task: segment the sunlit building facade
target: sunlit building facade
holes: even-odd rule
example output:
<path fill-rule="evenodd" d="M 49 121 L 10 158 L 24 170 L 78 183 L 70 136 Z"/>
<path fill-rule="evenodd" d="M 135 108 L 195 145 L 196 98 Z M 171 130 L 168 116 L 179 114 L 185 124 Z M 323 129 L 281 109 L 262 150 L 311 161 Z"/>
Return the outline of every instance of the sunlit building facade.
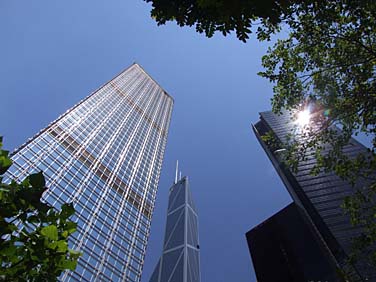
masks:
<path fill-rule="evenodd" d="M 42 170 L 46 178 L 48 189 L 43 196 L 44 200 L 57 208 L 66 202 L 73 202 L 76 210 L 73 220 L 78 222 L 78 231 L 71 236 L 70 247 L 80 250 L 83 254 L 74 272 L 63 272 L 60 281 L 140 281 L 157 189 L 173 105 L 173 100 L 138 64 L 134 64 L 114 78 L 58 118 L 19 148 L 12 154 L 13 166 L 9 169 L 8 177 L 21 180 L 30 173 Z"/>
<path fill-rule="evenodd" d="M 169 199 L 167 214 L 167 220 L 165 232 L 165 236 L 162 255 L 158 262 L 149 282 L 201 282 L 200 268 L 199 247 L 198 224 L 198 215 L 192 197 L 187 177 L 184 177 L 178 181 L 170 188 Z"/>
<path fill-rule="evenodd" d="M 260 119 L 253 127 L 255 134 L 285 185 L 297 207 L 315 235 L 319 244 L 325 251 L 332 264 L 346 271 L 354 281 L 376 281 L 376 271 L 360 258 L 355 266 L 348 265 L 347 260 L 352 252 L 352 239 L 362 233 L 362 228 L 358 226 L 353 226 L 341 206 L 346 196 L 352 195 L 357 188 L 363 189 L 367 184 L 360 180 L 353 188 L 347 181 L 342 179 L 333 172 L 321 172 L 316 175 L 311 175 L 311 170 L 315 165 L 314 151 L 308 151 L 303 161 L 299 162 L 296 173 L 290 170 L 284 162 L 284 149 L 282 144 L 288 141 L 288 135 L 300 134 L 297 128 L 297 123 L 288 112 L 278 115 L 269 111 L 260 113 Z M 351 159 L 361 153 L 366 154 L 368 149 L 351 137 L 347 145 L 343 147 L 343 153 Z M 262 138 L 268 133 L 273 133 L 276 140 L 282 147 L 271 146 Z M 297 122 L 307 122 L 308 115 L 302 115 L 303 119 Z"/>

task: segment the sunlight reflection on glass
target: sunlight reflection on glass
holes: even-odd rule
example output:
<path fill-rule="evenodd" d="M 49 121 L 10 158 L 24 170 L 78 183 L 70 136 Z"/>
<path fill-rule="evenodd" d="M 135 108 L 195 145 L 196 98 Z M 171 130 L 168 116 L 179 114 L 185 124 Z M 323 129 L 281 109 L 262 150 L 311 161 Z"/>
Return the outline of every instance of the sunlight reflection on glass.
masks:
<path fill-rule="evenodd" d="M 303 127 L 309 124 L 311 116 L 310 112 L 307 108 L 306 110 L 301 111 L 298 113 L 296 123 L 301 127 Z"/>

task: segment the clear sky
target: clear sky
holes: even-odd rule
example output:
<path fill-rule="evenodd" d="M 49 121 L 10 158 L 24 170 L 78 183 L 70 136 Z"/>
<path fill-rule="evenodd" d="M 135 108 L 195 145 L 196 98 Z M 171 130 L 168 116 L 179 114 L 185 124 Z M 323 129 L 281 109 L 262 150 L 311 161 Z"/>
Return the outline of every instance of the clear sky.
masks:
<path fill-rule="evenodd" d="M 34 1 L 4 0 L 0 3 L 0 93 L 1 97 L 0 124 L 0 134 L 4 135 L 5 147 L 12 150 L 21 144 L 73 105 L 134 62 L 138 62 L 170 94 L 175 98 L 175 103 L 146 258 L 142 281 L 147 282 L 162 251 L 169 188 L 173 181 L 175 160 L 179 159 L 183 174 L 190 178 L 191 188 L 199 214 L 202 282 L 237 282 L 256 281 L 244 234 L 249 230 L 292 201 L 251 130 L 251 123 L 258 121 L 258 112 L 269 110 L 272 87 L 266 80 L 257 76 L 257 72 L 261 70 L 260 61 L 267 48 L 267 43 L 260 44 L 255 38 L 244 45 L 233 36 L 225 38 L 219 35 L 209 39 L 190 28 L 181 28 L 172 23 L 158 27 L 150 17 L 151 6 L 141 0 L 44 0 Z"/>

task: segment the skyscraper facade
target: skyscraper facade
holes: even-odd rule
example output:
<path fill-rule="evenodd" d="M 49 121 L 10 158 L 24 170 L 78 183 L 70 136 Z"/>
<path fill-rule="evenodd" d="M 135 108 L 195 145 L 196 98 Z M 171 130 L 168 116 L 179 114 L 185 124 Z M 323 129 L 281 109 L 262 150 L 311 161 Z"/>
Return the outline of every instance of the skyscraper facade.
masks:
<path fill-rule="evenodd" d="M 73 202 L 76 210 L 73 220 L 78 221 L 78 231 L 72 235 L 70 246 L 83 252 L 75 272 L 63 272 L 60 281 L 140 281 L 153 210 L 173 105 L 173 100 L 138 64 L 134 64 L 70 109 L 11 154 L 14 165 L 8 171 L 8 178 L 21 180 L 30 173 L 42 170 L 46 178 L 48 189 L 43 196 L 43 200 L 58 208 L 64 202 Z"/>
<path fill-rule="evenodd" d="M 354 188 L 347 182 L 339 177 L 333 172 L 328 173 L 322 172 L 317 175 L 312 175 L 310 172 L 316 161 L 313 154 L 307 155 L 305 160 L 301 161 L 298 166 L 296 173 L 290 170 L 283 162 L 283 152 L 284 148 L 273 148 L 262 139 L 268 132 L 272 132 L 277 140 L 283 144 L 287 140 L 287 136 L 291 134 L 295 134 L 296 125 L 288 112 L 278 115 L 271 112 L 261 112 L 260 119 L 253 127 L 256 136 L 273 164 L 295 203 L 303 213 L 313 231 L 314 230 L 319 239 L 319 243 L 327 250 L 328 255 L 335 265 L 344 269 L 350 273 L 356 279 L 374 281 L 371 279 L 376 279 L 376 272 L 360 259 L 359 263 L 354 267 L 348 265 L 346 261 L 352 250 L 352 238 L 360 234 L 362 231 L 361 227 L 351 225 L 349 217 L 344 212 L 341 206 L 345 197 L 354 194 Z M 354 139 L 350 139 L 349 143 L 343 148 L 343 153 L 350 157 L 353 157 L 360 153 L 366 153 L 366 148 Z M 360 188 L 366 183 L 358 182 Z"/>
<path fill-rule="evenodd" d="M 189 187 L 187 176 L 183 178 L 175 183 L 170 189 L 167 215 L 167 219 L 163 249 L 163 253 L 150 279 L 150 282 L 201 282 L 200 269 L 199 249 L 198 226 L 198 220 L 197 213 Z"/>

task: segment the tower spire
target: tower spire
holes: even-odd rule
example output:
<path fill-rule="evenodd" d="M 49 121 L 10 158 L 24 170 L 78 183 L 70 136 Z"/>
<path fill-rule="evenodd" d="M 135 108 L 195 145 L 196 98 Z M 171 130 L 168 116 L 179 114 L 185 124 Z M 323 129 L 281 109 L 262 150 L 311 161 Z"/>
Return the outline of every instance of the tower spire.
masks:
<path fill-rule="evenodd" d="M 175 179 L 174 184 L 176 184 L 178 180 L 178 159 L 176 162 L 176 166 Z"/>

